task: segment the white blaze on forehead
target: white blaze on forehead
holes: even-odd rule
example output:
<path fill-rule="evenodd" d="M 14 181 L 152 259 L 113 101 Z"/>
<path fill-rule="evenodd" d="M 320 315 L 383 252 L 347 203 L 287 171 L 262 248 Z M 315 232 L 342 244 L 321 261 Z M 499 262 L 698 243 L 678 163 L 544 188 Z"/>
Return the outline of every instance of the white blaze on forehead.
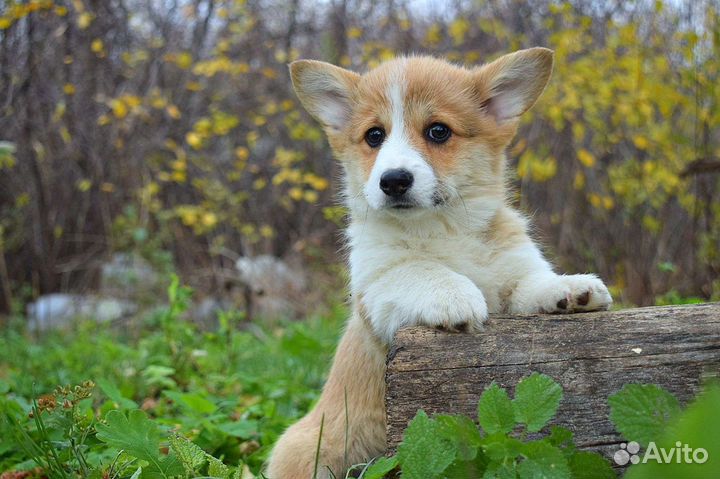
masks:
<path fill-rule="evenodd" d="M 423 157 L 411 144 L 407 133 L 405 100 L 404 65 L 401 70 L 393 75 L 386 93 L 390 101 L 391 115 L 391 125 L 384 125 L 389 134 L 381 146 L 367 182 L 364 188 L 364 192 L 369 204 L 372 208 L 379 209 L 385 204 L 387 197 L 380 188 L 380 179 L 383 173 L 392 169 L 404 169 L 410 172 L 414 179 L 412 187 L 408 192 L 408 200 L 422 207 L 428 207 L 433 205 L 433 198 L 437 184 L 437 180 L 431 167 Z"/>

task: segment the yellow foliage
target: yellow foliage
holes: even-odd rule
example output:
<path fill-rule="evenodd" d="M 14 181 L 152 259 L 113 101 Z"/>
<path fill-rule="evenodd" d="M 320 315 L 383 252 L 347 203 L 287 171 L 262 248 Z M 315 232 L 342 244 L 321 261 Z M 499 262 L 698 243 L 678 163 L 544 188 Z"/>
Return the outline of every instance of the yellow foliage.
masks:
<path fill-rule="evenodd" d="M 237 159 L 243 161 L 247 160 L 249 156 L 249 152 L 248 148 L 243 146 L 240 146 L 235 148 L 234 152 Z"/>
<path fill-rule="evenodd" d="M 315 203 L 318 201 L 319 197 L 318 193 L 316 191 L 312 190 L 306 190 L 303 194 L 303 198 L 305 202 L 311 203 Z"/>
<path fill-rule="evenodd" d="M 122 119 L 126 117 L 128 113 L 128 109 L 126 104 L 121 100 L 115 99 L 111 101 L 110 105 L 114 116 L 119 119 Z"/>
<path fill-rule="evenodd" d="M 361 37 L 363 32 L 361 28 L 357 27 L 352 27 L 347 30 L 347 37 L 351 39 L 355 39 Z"/>
<path fill-rule="evenodd" d="M 641 135 L 637 135 L 633 137 L 633 142 L 638 149 L 642 150 L 646 150 L 648 147 L 649 143 L 646 137 L 645 137 Z"/>
<path fill-rule="evenodd" d="M 166 109 L 167 114 L 173 119 L 178 119 L 182 116 L 177 106 L 173 105 L 169 105 Z"/>
<path fill-rule="evenodd" d="M 577 171 L 574 177 L 573 186 L 575 190 L 582 190 L 585 186 L 585 176 L 582 171 Z"/>
<path fill-rule="evenodd" d="M 596 162 L 595 158 L 590 152 L 585 149 L 580 149 L 577 154 L 578 160 L 586 167 L 590 168 L 594 166 Z"/>
<path fill-rule="evenodd" d="M 275 233 L 272 227 L 268 225 L 263 225 L 259 228 L 259 231 L 260 235 L 264 238 L 270 238 L 274 237 Z"/>
<path fill-rule="evenodd" d="M 63 91 L 65 94 L 70 96 L 75 94 L 76 90 L 74 85 L 70 83 L 67 83 L 63 85 Z"/>
<path fill-rule="evenodd" d="M 202 139 L 198 133 L 194 132 L 190 132 L 186 134 L 186 142 L 194 149 L 200 149 L 202 146 Z"/>
<path fill-rule="evenodd" d="M 184 69 L 189 69 L 192 65 L 193 59 L 191 54 L 187 52 L 182 52 L 175 57 L 175 63 L 179 68 Z"/>
<path fill-rule="evenodd" d="M 87 29 L 90 25 L 94 19 L 96 17 L 91 13 L 87 12 L 83 12 L 78 16 L 77 20 L 77 24 L 80 29 L 83 30 Z"/>
<path fill-rule="evenodd" d="M 442 40 L 441 27 L 437 24 L 432 24 L 428 29 L 425 36 L 425 42 L 430 45 L 434 45 L 438 44 Z"/>
<path fill-rule="evenodd" d="M 452 22 L 449 27 L 449 34 L 453 39 L 455 46 L 459 45 L 463 42 L 466 35 L 470 27 L 470 22 L 465 18 L 461 17 Z"/>
<path fill-rule="evenodd" d="M 91 51 L 100 56 L 100 55 L 104 54 L 104 44 L 102 40 L 100 39 L 94 39 L 91 43 Z"/>
<path fill-rule="evenodd" d="M 77 189 L 82 192 L 87 192 L 92 186 L 92 182 L 88 179 L 81 179 L 83 180 L 79 180 L 76 184 Z"/>
<path fill-rule="evenodd" d="M 300 201 L 303 197 L 303 191 L 301 188 L 297 187 L 293 187 L 288 190 L 288 196 L 295 201 Z"/>

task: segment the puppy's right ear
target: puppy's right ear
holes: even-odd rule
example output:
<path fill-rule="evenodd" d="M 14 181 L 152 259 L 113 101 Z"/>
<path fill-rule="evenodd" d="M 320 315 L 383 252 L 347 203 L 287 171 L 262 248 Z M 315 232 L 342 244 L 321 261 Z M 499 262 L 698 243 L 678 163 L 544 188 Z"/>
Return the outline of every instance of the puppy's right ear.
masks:
<path fill-rule="evenodd" d="M 330 132 L 339 132 L 349 120 L 352 110 L 352 93 L 360 77 L 358 74 L 324 62 L 311 60 L 298 60 L 290 64 L 289 68 L 294 89 L 304 107 L 316 119 Z"/>

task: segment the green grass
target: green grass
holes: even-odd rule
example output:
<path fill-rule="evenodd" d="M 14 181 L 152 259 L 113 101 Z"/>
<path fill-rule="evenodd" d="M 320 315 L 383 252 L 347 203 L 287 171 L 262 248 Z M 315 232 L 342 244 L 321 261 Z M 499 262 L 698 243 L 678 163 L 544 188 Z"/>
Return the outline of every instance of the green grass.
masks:
<path fill-rule="evenodd" d="M 90 380 L 96 384 L 89 398 L 75 400 L 71 412 L 80 423 L 104 418 L 109 410 L 118 409 L 123 411 L 141 407 L 159 428 L 177 432 L 190 439 L 206 452 L 232 466 L 247 464 L 252 472 L 258 473 L 272 445 L 285 428 L 304 414 L 319 394 L 347 312 L 339 306 L 323 317 L 311 317 L 301 322 L 284 322 L 269 328 L 260 324 L 240 325 L 236 311 L 221 315 L 219 330 L 203 333 L 190 323 L 179 319 L 188 302 L 189 292 L 175 283 L 170 289 L 170 305 L 120 327 L 107 326 L 86 322 L 73 331 L 51 334 L 34 341 L 19 328 L 12 328 L 0 334 L 0 395 L 0 417 L 6 416 L 6 421 L 0 421 L 0 471 L 30 469 L 36 466 L 28 452 L 18 447 L 19 439 L 12 434 L 13 421 L 28 431 L 31 439 L 41 438 L 41 428 L 29 414 L 33 407 L 33 400 L 53 392 L 57 386 L 78 385 Z M 45 412 L 40 415 L 48 419 L 49 442 L 73 462 L 66 425 L 62 426 L 63 414 Z M 89 468 L 108 466 L 114 458 L 105 444 L 90 436 L 83 446 Z"/>

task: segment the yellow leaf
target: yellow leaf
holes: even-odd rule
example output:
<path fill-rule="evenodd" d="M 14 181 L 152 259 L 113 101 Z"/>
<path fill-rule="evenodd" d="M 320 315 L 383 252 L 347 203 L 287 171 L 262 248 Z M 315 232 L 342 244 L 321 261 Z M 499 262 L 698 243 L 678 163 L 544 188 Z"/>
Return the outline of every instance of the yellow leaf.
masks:
<path fill-rule="evenodd" d="M 73 95 L 76 91 L 75 87 L 74 85 L 70 83 L 67 83 L 63 85 L 63 92 L 67 95 Z"/>
<path fill-rule="evenodd" d="M 253 188 L 256 190 L 262 190 L 267 185 L 267 181 L 263 178 L 257 178 L 253 183 Z"/>
<path fill-rule="evenodd" d="M 274 236 L 274 232 L 273 228 L 267 225 L 262 225 L 259 230 L 261 236 L 265 238 L 271 238 Z"/>
<path fill-rule="evenodd" d="M 12 25 L 12 21 L 9 19 L 5 17 L 0 17 L 0 30 L 4 30 L 8 28 Z"/>
<path fill-rule="evenodd" d="M 142 104 L 142 102 L 141 98 L 135 95 L 123 95 L 123 100 L 128 106 L 132 108 L 136 108 Z"/>
<path fill-rule="evenodd" d="M 464 38 L 470 27 L 470 23 L 467 19 L 463 18 L 459 18 L 450 24 L 449 29 L 449 33 L 453 40 L 455 45 L 460 45 L 464 40 Z"/>
<path fill-rule="evenodd" d="M 309 203 L 314 203 L 318 201 L 319 196 L 317 192 L 312 190 L 308 190 L 304 192 L 303 197 L 304 200 Z"/>
<path fill-rule="evenodd" d="M 55 6 L 54 11 L 57 16 L 63 17 L 67 15 L 68 11 L 67 7 L 61 6 Z"/>
<path fill-rule="evenodd" d="M 633 141 L 636 147 L 641 150 L 646 150 L 649 144 L 648 139 L 641 135 L 636 135 L 633 139 Z"/>
<path fill-rule="evenodd" d="M 183 52 L 176 56 L 175 62 L 178 67 L 182 69 L 187 69 L 191 67 L 193 59 L 191 55 L 187 52 Z"/>
<path fill-rule="evenodd" d="M 355 39 L 361 37 L 363 32 L 361 28 L 357 27 L 352 27 L 347 30 L 347 37 L 350 39 Z"/>
<path fill-rule="evenodd" d="M 202 215 L 202 223 L 204 226 L 211 227 L 217 224 L 217 217 L 215 213 L 209 212 L 207 212 Z"/>
<path fill-rule="evenodd" d="M 166 109 L 167 114 L 173 119 L 178 119 L 182 116 L 181 115 L 180 111 L 177 106 L 173 105 L 169 105 Z"/>
<path fill-rule="evenodd" d="M 585 176 L 582 171 L 579 171 L 575 174 L 573 184 L 574 189 L 579 190 L 583 189 L 585 185 Z"/>
<path fill-rule="evenodd" d="M 262 69 L 262 74 L 267 78 L 272 79 L 277 78 L 278 74 L 276 70 L 275 70 L 271 68 L 267 67 Z"/>
<path fill-rule="evenodd" d="M 434 24 L 429 27 L 426 33 L 425 38 L 426 43 L 431 45 L 435 45 L 439 43 L 442 39 L 440 26 L 438 24 Z"/>
<path fill-rule="evenodd" d="M 249 156 L 249 149 L 243 146 L 240 146 L 236 148 L 234 152 L 236 157 L 240 160 L 246 160 Z"/>
<path fill-rule="evenodd" d="M 103 41 L 100 39 L 94 39 L 91 43 L 91 49 L 94 53 L 98 54 L 103 52 L 104 46 Z"/>
<path fill-rule="evenodd" d="M 288 192 L 288 196 L 289 194 L 290 198 L 296 201 L 300 201 L 303 197 L 303 190 L 297 187 L 292 187 Z"/>
<path fill-rule="evenodd" d="M 78 27 L 83 30 L 87 29 L 92 22 L 94 18 L 94 15 L 88 12 L 82 12 L 78 17 L 77 24 L 78 22 Z"/>
<path fill-rule="evenodd" d="M 92 182 L 88 179 L 83 179 L 78 181 L 76 185 L 77 189 L 81 191 L 81 192 L 85 192 L 89 190 L 92 186 Z"/>
<path fill-rule="evenodd" d="M 114 116 L 119 119 L 125 118 L 128 112 L 127 105 L 122 101 L 118 99 L 112 100 L 110 105 Z"/>
<path fill-rule="evenodd" d="M 192 148 L 196 149 L 200 149 L 202 145 L 202 139 L 199 134 L 198 134 L 194 132 L 189 132 L 186 136 L 186 141 Z"/>
<path fill-rule="evenodd" d="M 593 167 L 595 165 L 596 161 L 595 157 L 591 153 L 585 149 L 580 149 L 577 154 L 578 160 L 585 166 L 589 168 Z"/>

